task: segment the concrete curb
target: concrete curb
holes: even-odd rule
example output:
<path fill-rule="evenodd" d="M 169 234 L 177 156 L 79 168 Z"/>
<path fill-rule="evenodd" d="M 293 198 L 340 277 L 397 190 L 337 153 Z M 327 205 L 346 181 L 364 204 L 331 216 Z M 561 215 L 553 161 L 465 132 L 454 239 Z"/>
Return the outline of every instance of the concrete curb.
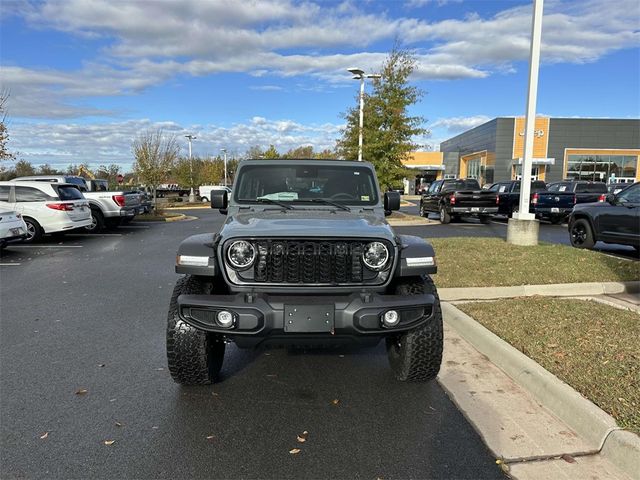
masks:
<path fill-rule="evenodd" d="M 167 217 L 164 222 L 168 222 L 187 221 L 196 219 L 199 217 L 184 215 L 186 214 L 181 214 L 175 217 Z"/>
<path fill-rule="evenodd" d="M 467 341 L 520 385 L 527 390 L 545 407 L 568 425 L 587 441 L 591 443 L 622 470 L 633 478 L 637 478 L 640 471 L 640 437 L 630 432 L 621 430 L 613 418 L 575 390 L 528 357 L 451 304 L 442 303 L 444 321 L 453 328 Z"/>
<path fill-rule="evenodd" d="M 628 282 L 603 282 L 537 285 L 494 287 L 439 288 L 438 292 L 442 301 L 474 300 L 482 300 L 534 296 L 586 296 L 640 292 L 640 281 L 632 281 Z"/>

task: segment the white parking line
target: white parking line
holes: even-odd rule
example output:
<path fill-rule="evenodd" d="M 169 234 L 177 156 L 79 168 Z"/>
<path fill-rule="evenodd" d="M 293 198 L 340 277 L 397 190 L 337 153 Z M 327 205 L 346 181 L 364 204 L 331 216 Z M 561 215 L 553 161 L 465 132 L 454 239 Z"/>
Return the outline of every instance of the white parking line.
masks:
<path fill-rule="evenodd" d="M 83 248 L 83 246 L 81 245 L 12 245 L 10 248 L 14 249 L 15 248 L 29 249 L 30 248 L 36 249 L 41 248 Z"/>
<path fill-rule="evenodd" d="M 15 262 L 11 263 L 0 263 L 0 266 L 18 266 L 22 264 L 20 263 Z"/>

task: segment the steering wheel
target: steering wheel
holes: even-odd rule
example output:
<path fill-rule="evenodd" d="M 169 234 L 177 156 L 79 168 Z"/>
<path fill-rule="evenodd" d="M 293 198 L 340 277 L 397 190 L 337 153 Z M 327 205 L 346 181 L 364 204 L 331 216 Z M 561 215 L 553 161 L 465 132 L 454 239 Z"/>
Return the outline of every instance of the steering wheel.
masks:
<path fill-rule="evenodd" d="M 347 193 L 341 192 L 330 196 L 330 199 L 335 200 L 333 199 L 338 199 L 342 198 L 348 200 L 353 200 L 354 198 L 353 196 Z"/>

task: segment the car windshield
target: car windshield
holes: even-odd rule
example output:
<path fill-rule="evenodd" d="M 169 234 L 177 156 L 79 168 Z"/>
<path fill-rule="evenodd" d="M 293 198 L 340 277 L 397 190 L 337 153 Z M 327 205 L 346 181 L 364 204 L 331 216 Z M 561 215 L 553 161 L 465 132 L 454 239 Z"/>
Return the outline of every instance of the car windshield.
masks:
<path fill-rule="evenodd" d="M 373 174 L 369 168 L 349 165 L 314 165 L 310 163 L 285 165 L 278 163 L 271 164 L 266 163 L 258 165 L 249 165 L 241 169 L 234 195 L 235 201 L 239 203 L 254 203 L 263 200 L 276 202 L 313 203 L 322 204 L 317 200 L 322 200 L 351 205 L 374 205 L 378 203 L 377 188 Z"/>
<path fill-rule="evenodd" d="M 556 183 L 549 186 L 548 189 L 549 192 L 561 192 L 570 191 L 571 189 L 571 184 L 569 183 Z"/>

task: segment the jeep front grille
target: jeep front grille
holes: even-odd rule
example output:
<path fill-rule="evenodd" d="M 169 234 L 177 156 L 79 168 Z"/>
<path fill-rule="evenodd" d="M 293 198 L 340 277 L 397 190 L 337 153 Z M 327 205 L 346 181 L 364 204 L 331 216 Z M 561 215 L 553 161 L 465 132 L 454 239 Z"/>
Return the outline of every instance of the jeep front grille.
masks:
<path fill-rule="evenodd" d="M 370 240 L 289 240 L 258 240 L 252 241 L 256 248 L 257 256 L 253 265 L 248 270 L 236 272 L 239 283 L 252 284 L 326 285 L 356 285 L 360 284 L 375 285 L 383 284 L 389 276 L 388 269 L 379 272 L 370 270 L 363 265 L 362 256 L 365 246 Z M 390 253 L 389 266 L 393 265 L 393 248 L 388 244 Z"/>

